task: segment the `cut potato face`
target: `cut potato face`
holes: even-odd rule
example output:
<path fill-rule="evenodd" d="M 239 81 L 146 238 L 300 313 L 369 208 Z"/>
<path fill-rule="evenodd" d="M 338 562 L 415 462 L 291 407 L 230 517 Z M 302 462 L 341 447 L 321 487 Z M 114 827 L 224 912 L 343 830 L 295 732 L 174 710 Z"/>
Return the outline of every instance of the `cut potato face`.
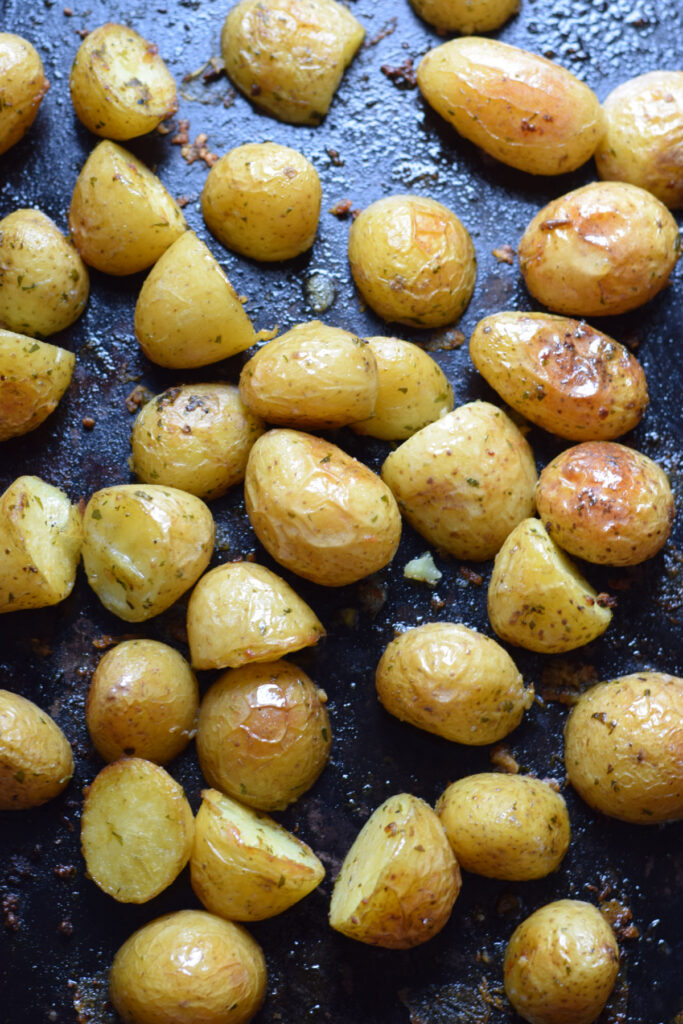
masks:
<path fill-rule="evenodd" d="M 0 810 L 17 810 L 38 806 L 57 796 L 66 786 L 73 775 L 74 765 L 71 747 L 63 732 L 50 716 L 35 704 L 16 693 L 0 689 Z"/>
<path fill-rule="evenodd" d="M 519 0 L 410 0 L 411 5 L 418 15 L 438 29 L 447 32 L 457 32 L 467 35 L 482 32 L 489 32 L 499 27 L 513 14 L 519 9 Z"/>
<path fill-rule="evenodd" d="M 0 441 L 25 434 L 37 428 L 54 410 L 70 383 L 75 364 L 75 356 L 63 348 L 38 341 L 24 335 L 0 329 Z"/>
<path fill-rule="evenodd" d="M 6 151 L 23 137 L 35 120 L 43 97 L 49 88 L 49 83 L 45 76 L 40 56 L 32 44 L 16 34 L 2 32 L 0 36 L 0 155 Z"/>

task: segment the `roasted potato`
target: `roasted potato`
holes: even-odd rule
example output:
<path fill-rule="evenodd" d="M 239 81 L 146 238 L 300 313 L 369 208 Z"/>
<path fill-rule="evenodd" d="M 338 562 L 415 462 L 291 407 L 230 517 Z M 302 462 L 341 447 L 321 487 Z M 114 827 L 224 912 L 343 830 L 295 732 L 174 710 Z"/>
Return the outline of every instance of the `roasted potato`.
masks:
<path fill-rule="evenodd" d="M 477 324 L 470 340 L 470 356 L 476 368 L 507 404 L 532 422 L 556 435 L 572 440 L 611 440 L 635 428 L 648 405 L 648 392 L 644 372 L 638 360 L 622 345 L 583 322 L 543 313 L 502 312 L 486 317 Z"/>
<path fill-rule="evenodd" d="M 35 120 L 43 97 L 49 88 L 49 83 L 45 76 L 41 59 L 33 45 L 25 39 L 13 33 L 1 32 L 0 37 L 0 155 L 6 151 L 23 137 Z"/>
<path fill-rule="evenodd" d="M 529 292 L 541 303 L 557 313 L 582 316 L 612 315 L 629 311 L 652 299 L 666 284 L 680 254 L 681 243 L 677 224 L 667 208 L 651 194 L 636 186 L 617 182 L 594 182 L 553 200 L 534 217 L 524 232 L 518 248 L 519 266 Z"/>
<path fill-rule="evenodd" d="M 565 763 L 570 782 L 585 801 L 592 807 L 611 817 L 637 824 L 654 824 L 683 818 L 683 679 L 662 673 L 645 671 L 595 685 L 581 695 L 570 715 L 565 728 Z"/>
<path fill-rule="evenodd" d="M 457 32 L 468 35 L 480 32 L 489 32 L 499 27 L 519 9 L 519 0 L 410 0 L 411 5 L 418 15 L 441 31 L 448 32 Z"/>
<path fill-rule="evenodd" d="M 0 441 L 25 434 L 37 428 L 54 410 L 70 383 L 75 363 L 75 356 L 63 348 L 35 340 L 27 336 L 0 329 Z"/>
<path fill-rule="evenodd" d="M 51 717 L 34 703 L 18 694 L 2 689 L 0 693 L 0 810 L 24 809 L 38 806 L 57 796 L 67 785 L 74 771 L 74 765 L 71 747 L 63 732 Z"/>

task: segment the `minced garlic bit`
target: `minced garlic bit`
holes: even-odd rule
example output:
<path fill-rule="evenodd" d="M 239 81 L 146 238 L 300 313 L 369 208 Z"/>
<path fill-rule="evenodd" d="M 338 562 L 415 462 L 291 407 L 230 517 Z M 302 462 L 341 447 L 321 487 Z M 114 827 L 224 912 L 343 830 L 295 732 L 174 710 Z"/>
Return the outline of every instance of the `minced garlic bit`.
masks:
<path fill-rule="evenodd" d="M 433 586 L 441 579 L 443 574 L 436 566 L 431 552 L 427 551 L 420 556 L 409 561 L 404 568 L 404 576 L 409 579 L 427 583 L 428 585 Z"/>

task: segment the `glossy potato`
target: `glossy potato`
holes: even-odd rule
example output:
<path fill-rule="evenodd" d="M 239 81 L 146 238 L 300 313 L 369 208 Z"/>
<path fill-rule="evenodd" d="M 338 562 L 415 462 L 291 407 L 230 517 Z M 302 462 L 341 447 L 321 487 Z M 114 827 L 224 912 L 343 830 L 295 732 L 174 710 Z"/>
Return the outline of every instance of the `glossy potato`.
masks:
<path fill-rule="evenodd" d="M 0 37 L 0 155 L 6 151 L 23 137 L 35 120 L 42 100 L 49 87 L 38 52 L 29 41 L 13 33 L 1 32 Z"/>
<path fill-rule="evenodd" d="M 410 0 L 411 5 L 418 15 L 438 29 L 447 32 L 457 32 L 468 35 L 480 32 L 488 32 L 499 27 L 519 9 L 519 0 Z"/>
<path fill-rule="evenodd" d="M 63 732 L 50 716 L 35 704 L 15 693 L 0 688 L 0 810 L 24 809 L 39 806 L 61 793 L 72 777 L 74 765 L 71 747 Z"/>
<path fill-rule="evenodd" d="M 35 340 L 24 335 L 0 329 L 0 441 L 25 434 L 37 428 L 55 409 L 70 383 L 75 365 L 75 356 L 63 348 Z"/>

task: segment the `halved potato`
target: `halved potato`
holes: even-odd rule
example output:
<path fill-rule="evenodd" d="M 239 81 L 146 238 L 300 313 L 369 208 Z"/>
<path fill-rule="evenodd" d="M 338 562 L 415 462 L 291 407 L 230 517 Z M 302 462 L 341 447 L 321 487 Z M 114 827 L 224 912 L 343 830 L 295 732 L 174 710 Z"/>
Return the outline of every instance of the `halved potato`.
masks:
<path fill-rule="evenodd" d="M 25 434 L 37 428 L 54 410 L 70 383 L 75 364 L 75 356 L 63 348 L 35 340 L 27 336 L 0 329 L 0 441 Z"/>
<path fill-rule="evenodd" d="M 411 5 L 418 15 L 442 32 L 457 32 L 468 35 L 491 31 L 499 27 L 520 8 L 519 0 L 410 0 Z"/>
<path fill-rule="evenodd" d="M 74 765 L 71 747 L 63 732 L 50 716 L 35 704 L 18 694 L 0 689 L 0 810 L 22 809 L 39 806 L 61 793 L 73 775 Z"/>
<path fill-rule="evenodd" d="M 36 117 L 42 100 L 50 85 L 44 74 L 43 64 L 38 53 L 32 44 L 21 36 L 3 31 L 0 35 L 0 155 L 19 141 L 29 129 Z"/>

